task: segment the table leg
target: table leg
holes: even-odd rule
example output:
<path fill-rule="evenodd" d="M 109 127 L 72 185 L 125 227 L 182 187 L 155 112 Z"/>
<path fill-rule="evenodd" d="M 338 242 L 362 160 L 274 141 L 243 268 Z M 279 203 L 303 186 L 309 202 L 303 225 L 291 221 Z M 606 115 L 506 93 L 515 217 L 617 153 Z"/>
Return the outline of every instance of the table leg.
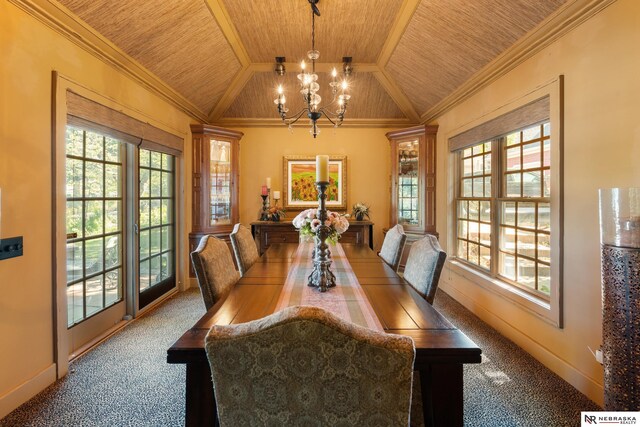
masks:
<path fill-rule="evenodd" d="M 421 391 L 423 402 L 423 409 L 425 425 L 438 427 L 442 426 L 451 427 L 463 426 L 463 373 L 462 364 L 433 364 L 426 369 L 420 370 Z"/>
<path fill-rule="evenodd" d="M 185 423 L 185 427 L 214 426 L 218 426 L 218 420 L 210 368 L 207 363 L 201 363 L 191 362 L 186 364 Z"/>

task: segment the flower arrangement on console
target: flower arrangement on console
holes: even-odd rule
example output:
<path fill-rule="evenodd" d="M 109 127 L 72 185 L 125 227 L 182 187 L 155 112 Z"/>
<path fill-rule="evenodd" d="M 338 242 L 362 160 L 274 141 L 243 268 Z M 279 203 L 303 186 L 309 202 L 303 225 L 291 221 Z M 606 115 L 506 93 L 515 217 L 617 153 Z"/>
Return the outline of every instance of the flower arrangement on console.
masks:
<path fill-rule="evenodd" d="M 354 205 L 353 206 L 353 214 L 355 217 L 357 221 L 363 221 L 365 217 L 368 219 L 370 219 L 369 215 L 370 211 L 370 207 L 363 203 L 359 202 Z"/>
<path fill-rule="evenodd" d="M 274 206 L 270 206 L 267 211 L 268 215 L 268 220 L 273 221 L 280 221 L 280 219 L 284 218 L 286 213 L 286 211 L 276 205 Z"/>
<path fill-rule="evenodd" d="M 301 212 L 293 219 L 292 224 L 298 229 L 301 236 L 306 236 L 315 237 L 321 222 L 319 218 L 319 209 L 313 208 Z M 346 216 L 327 210 L 327 219 L 324 224 L 329 227 L 331 231 L 331 233 L 327 239 L 334 244 L 338 242 L 340 235 L 348 229 L 349 223 Z"/>

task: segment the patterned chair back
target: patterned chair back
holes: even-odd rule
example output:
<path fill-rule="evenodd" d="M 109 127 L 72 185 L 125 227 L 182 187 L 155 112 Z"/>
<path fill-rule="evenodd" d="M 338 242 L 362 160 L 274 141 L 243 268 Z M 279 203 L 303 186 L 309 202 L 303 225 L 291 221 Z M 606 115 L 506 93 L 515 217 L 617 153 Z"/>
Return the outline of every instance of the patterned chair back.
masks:
<path fill-rule="evenodd" d="M 446 254 L 441 248 L 436 237 L 432 235 L 426 235 L 425 237 L 413 243 L 410 252 L 405 268 L 403 277 L 408 282 L 431 304 L 433 304 L 441 272 L 446 258 Z"/>
<path fill-rule="evenodd" d="M 221 297 L 227 293 L 240 277 L 239 273 L 235 269 L 232 257 L 227 244 L 223 241 L 211 235 L 206 235 L 201 238 L 198 246 L 191 254 L 191 259 L 201 291 L 206 309 L 209 310 Z"/>
<path fill-rule="evenodd" d="M 402 226 L 398 224 L 387 231 L 382 247 L 379 253 L 379 255 L 386 263 L 392 267 L 395 272 L 397 270 L 401 260 L 402 254 L 407 237 Z"/>
<path fill-rule="evenodd" d="M 237 264 L 241 275 L 244 275 L 249 268 L 254 264 L 259 257 L 259 255 L 256 244 L 249 229 L 238 223 L 234 227 L 230 237 Z"/>
<path fill-rule="evenodd" d="M 321 308 L 304 306 L 293 306 L 258 320 L 242 324 L 212 327 L 205 339 L 205 348 L 211 369 L 220 426 L 312 425 L 393 426 L 408 426 L 413 366 L 415 354 L 413 340 L 409 337 L 374 331 L 342 320 Z"/>

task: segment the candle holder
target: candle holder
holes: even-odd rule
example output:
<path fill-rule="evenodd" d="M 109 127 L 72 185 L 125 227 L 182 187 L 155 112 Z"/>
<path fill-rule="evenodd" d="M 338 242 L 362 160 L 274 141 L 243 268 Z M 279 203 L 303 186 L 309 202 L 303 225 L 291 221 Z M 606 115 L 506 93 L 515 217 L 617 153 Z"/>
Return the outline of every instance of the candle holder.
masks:
<path fill-rule="evenodd" d="M 260 220 L 263 221 L 268 221 L 269 219 L 269 211 L 268 198 L 268 194 L 266 195 L 261 195 L 262 201 L 263 201 L 262 205 L 262 209 L 260 213 Z"/>
<path fill-rule="evenodd" d="M 325 292 L 330 288 L 336 286 L 335 282 L 336 280 L 335 275 L 331 272 L 330 267 L 332 263 L 330 250 L 326 240 L 331 234 L 331 228 L 325 224 L 327 218 L 326 203 L 326 192 L 329 182 L 319 180 L 316 184 L 318 191 L 319 206 L 318 215 L 321 225 L 318 227 L 315 238 L 315 245 L 313 253 L 313 259 L 314 267 L 312 272 L 308 278 L 308 286 L 317 287 L 321 292 Z"/>
<path fill-rule="evenodd" d="M 640 298 L 640 188 L 629 188 L 600 189 L 601 262 L 603 321 L 602 335 L 603 339 L 604 391 L 604 410 L 609 411 L 636 411 L 640 404 L 640 322 L 640 308 L 637 302 Z"/>

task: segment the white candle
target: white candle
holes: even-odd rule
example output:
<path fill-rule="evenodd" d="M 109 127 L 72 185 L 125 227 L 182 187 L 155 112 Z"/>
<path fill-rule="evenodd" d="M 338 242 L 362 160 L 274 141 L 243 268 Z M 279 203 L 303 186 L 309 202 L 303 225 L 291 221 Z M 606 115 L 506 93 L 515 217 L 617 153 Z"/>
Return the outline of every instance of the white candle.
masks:
<path fill-rule="evenodd" d="M 329 182 L 329 155 L 316 155 L 316 182 Z"/>
<path fill-rule="evenodd" d="M 272 178 L 268 177 L 266 179 L 266 184 L 267 188 L 269 188 L 270 190 L 271 186 L 271 179 Z"/>
<path fill-rule="evenodd" d="M 280 199 L 280 191 L 274 191 L 273 196 L 275 200 L 276 198 L 276 200 Z"/>

